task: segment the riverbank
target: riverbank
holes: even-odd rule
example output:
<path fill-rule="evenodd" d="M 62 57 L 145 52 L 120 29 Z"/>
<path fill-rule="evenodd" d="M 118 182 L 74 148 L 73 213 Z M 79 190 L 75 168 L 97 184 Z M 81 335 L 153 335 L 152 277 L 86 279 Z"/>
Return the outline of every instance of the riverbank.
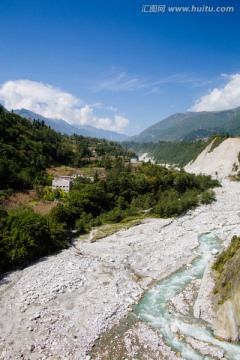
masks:
<path fill-rule="evenodd" d="M 56 255 L 43 259 L 24 270 L 10 273 L 2 279 L 0 289 L 0 359 L 74 359 L 78 360 L 88 358 L 87 354 L 99 336 L 120 320 L 131 310 L 131 306 L 138 301 L 150 284 L 165 277 L 191 261 L 197 255 L 198 236 L 203 233 L 230 225 L 235 225 L 226 235 L 223 231 L 220 237 L 227 243 L 233 235 L 240 235 L 240 207 L 239 202 L 240 188 L 239 183 L 225 181 L 222 188 L 216 189 L 217 201 L 210 205 L 200 207 L 177 219 L 147 219 L 143 224 L 121 231 L 92 243 L 87 241 L 83 242 L 76 240 L 74 246 Z M 136 327 L 139 334 L 138 341 L 141 337 L 143 351 L 147 351 L 151 339 L 150 330 L 146 330 L 147 326 L 140 325 Z M 162 349 L 156 348 L 166 359 L 176 358 L 170 349 Z"/>

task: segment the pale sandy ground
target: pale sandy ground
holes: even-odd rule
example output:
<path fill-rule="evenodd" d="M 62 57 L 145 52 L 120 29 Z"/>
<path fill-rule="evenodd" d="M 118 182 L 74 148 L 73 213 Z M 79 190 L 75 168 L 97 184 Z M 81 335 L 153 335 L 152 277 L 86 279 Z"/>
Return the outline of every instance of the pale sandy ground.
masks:
<path fill-rule="evenodd" d="M 143 224 L 115 234 L 93 243 L 76 241 L 75 246 L 63 251 L 57 255 L 46 258 L 21 271 L 13 272 L 2 279 L 0 289 L 0 360 L 17 359 L 89 359 L 87 352 L 101 334 L 129 312 L 131 305 L 137 301 L 152 282 L 163 278 L 190 261 L 196 254 L 195 248 L 198 243 L 198 235 L 228 225 L 236 225 L 228 235 L 229 240 L 233 234 L 240 235 L 240 183 L 225 181 L 223 187 L 216 190 L 218 201 L 208 206 L 203 206 L 177 219 L 163 220 L 150 220 Z M 144 349 L 149 348 L 152 352 L 152 359 L 159 358 L 174 359 L 175 355 L 163 345 L 162 356 L 154 357 L 155 333 L 143 324 L 139 324 L 135 330 L 139 334 L 138 339 L 146 343 L 143 348 L 142 359 L 144 359 Z"/>
<path fill-rule="evenodd" d="M 185 170 L 188 172 L 197 174 L 201 173 L 205 174 L 210 175 L 221 180 L 225 178 L 230 174 L 236 174 L 240 170 L 239 167 L 240 140 L 240 138 L 229 138 L 224 140 L 220 145 L 211 151 L 212 143 L 207 146 L 204 151 L 201 152 L 195 161 L 191 162 L 185 166 Z"/>

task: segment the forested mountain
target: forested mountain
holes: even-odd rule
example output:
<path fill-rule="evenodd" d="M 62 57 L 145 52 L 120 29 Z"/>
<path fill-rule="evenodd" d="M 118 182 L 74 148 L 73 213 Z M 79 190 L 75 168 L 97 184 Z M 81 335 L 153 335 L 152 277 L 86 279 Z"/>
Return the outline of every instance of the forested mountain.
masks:
<path fill-rule="evenodd" d="M 114 141 L 124 141 L 127 137 L 126 135 L 115 132 L 102 129 L 99 129 L 89 125 L 83 126 L 72 125 L 65 121 L 61 119 L 54 119 L 48 118 L 25 109 L 16 109 L 12 111 L 21 116 L 31 120 L 43 120 L 45 124 L 49 126 L 56 131 L 65 134 L 70 135 L 74 134 L 82 135 L 88 137 L 101 138 Z"/>
<path fill-rule="evenodd" d="M 75 134 L 71 136 L 64 136 L 45 125 L 44 120 L 36 120 L 30 121 L 14 113 L 6 112 L 4 108 L 0 106 L 0 190 L 9 188 L 16 189 L 29 189 L 38 184 L 45 184 L 49 181 L 46 174 L 45 169 L 50 166 L 56 164 L 76 166 L 81 166 L 89 161 L 90 157 L 94 155 L 103 157 L 107 154 L 109 156 L 130 156 L 127 151 L 122 148 L 120 144 L 102 139 L 88 138 L 81 136 Z"/>
<path fill-rule="evenodd" d="M 138 135 L 129 138 L 129 141 L 142 142 L 149 142 L 153 141 L 155 142 L 160 140 L 165 141 L 180 141 L 185 140 L 192 141 L 210 136 L 215 133 L 228 133 L 232 136 L 240 136 L 240 107 L 230 110 L 211 112 L 193 112 L 179 113 L 172 115 L 148 128 Z"/>

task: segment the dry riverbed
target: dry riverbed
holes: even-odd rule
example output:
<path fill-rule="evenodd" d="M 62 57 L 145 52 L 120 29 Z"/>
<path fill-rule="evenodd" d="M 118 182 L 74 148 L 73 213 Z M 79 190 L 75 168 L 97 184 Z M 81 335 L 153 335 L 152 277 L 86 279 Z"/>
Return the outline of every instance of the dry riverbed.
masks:
<path fill-rule="evenodd" d="M 43 259 L 23 270 L 10 273 L 1 280 L 0 293 L 0 360 L 17 359 L 74 359 L 79 360 L 90 359 L 88 353 L 99 337 L 125 316 L 153 282 L 162 279 L 181 267 L 189 263 L 197 254 L 198 236 L 202 233 L 229 225 L 236 225 L 227 236 L 226 243 L 235 234 L 240 235 L 240 209 L 239 202 L 240 188 L 239 183 L 225 182 L 223 187 L 216 190 L 218 201 L 211 205 L 201 207 L 177 219 L 172 220 L 152 219 L 144 220 L 143 224 L 121 231 L 95 242 L 75 240 L 74 246 L 55 255 Z M 122 355 L 111 357 L 106 356 L 105 359 L 175 359 L 176 355 L 163 342 L 160 334 L 143 323 L 133 322 L 123 333 L 123 338 L 116 338 L 121 345 L 125 340 L 126 350 Z M 193 296 L 181 306 L 182 297 L 173 299 L 173 306 L 182 307 L 182 311 L 187 311 Z M 93 359 L 104 359 L 100 353 L 94 352 Z M 199 346 L 190 337 L 189 342 Z M 193 287 L 200 287 L 196 282 Z M 103 354 L 105 349 L 98 350 Z"/>

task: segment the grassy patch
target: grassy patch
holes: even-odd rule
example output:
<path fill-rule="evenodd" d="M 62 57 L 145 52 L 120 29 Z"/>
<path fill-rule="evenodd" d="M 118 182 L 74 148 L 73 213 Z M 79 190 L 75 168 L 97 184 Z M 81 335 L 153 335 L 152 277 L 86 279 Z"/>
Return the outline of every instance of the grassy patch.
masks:
<path fill-rule="evenodd" d="M 91 242 L 94 242 L 98 240 L 113 234 L 119 231 L 128 229 L 131 227 L 139 225 L 143 222 L 143 220 L 149 217 L 149 214 L 144 213 L 146 214 L 143 214 L 126 218 L 120 222 L 118 223 L 105 224 L 97 228 L 93 229 L 92 234 L 93 232 L 93 236 L 90 239 Z M 80 237 L 81 240 L 85 240 L 89 239 L 89 234 Z"/>
<path fill-rule="evenodd" d="M 45 215 L 49 213 L 53 207 L 57 206 L 57 202 L 51 202 L 43 200 L 39 200 L 37 195 L 35 191 L 27 191 L 23 192 L 15 192 L 10 196 L 6 199 L 1 202 L 1 205 L 3 209 L 9 212 L 16 211 L 20 208 L 27 208 L 31 207 L 34 211 L 34 212 Z"/>
<path fill-rule="evenodd" d="M 228 178 L 230 181 L 236 181 L 234 182 L 239 181 L 240 181 L 240 172 L 236 175 L 229 175 Z"/>
<path fill-rule="evenodd" d="M 231 241 L 231 243 L 228 249 L 221 253 L 214 264 L 213 265 L 213 269 L 218 271 L 221 274 L 224 268 L 225 264 L 231 260 L 239 249 L 240 249 L 240 238 L 236 236 L 234 236 Z"/>
<path fill-rule="evenodd" d="M 57 167 L 54 167 L 47 169 L 47 173 L 52 176 L 54 177 L 65 176 L 79 175 L 84 176 L 89 176 L 93 177 L 94 176 L 96 172 L 101 176 L 105 175 L 106 173 L 105 169 L 101 167 L 95 167 L 97 166 L 89 167 L 84 166 L 86 167 L 77 168 L 69 166 L 61 166 Z"/>

